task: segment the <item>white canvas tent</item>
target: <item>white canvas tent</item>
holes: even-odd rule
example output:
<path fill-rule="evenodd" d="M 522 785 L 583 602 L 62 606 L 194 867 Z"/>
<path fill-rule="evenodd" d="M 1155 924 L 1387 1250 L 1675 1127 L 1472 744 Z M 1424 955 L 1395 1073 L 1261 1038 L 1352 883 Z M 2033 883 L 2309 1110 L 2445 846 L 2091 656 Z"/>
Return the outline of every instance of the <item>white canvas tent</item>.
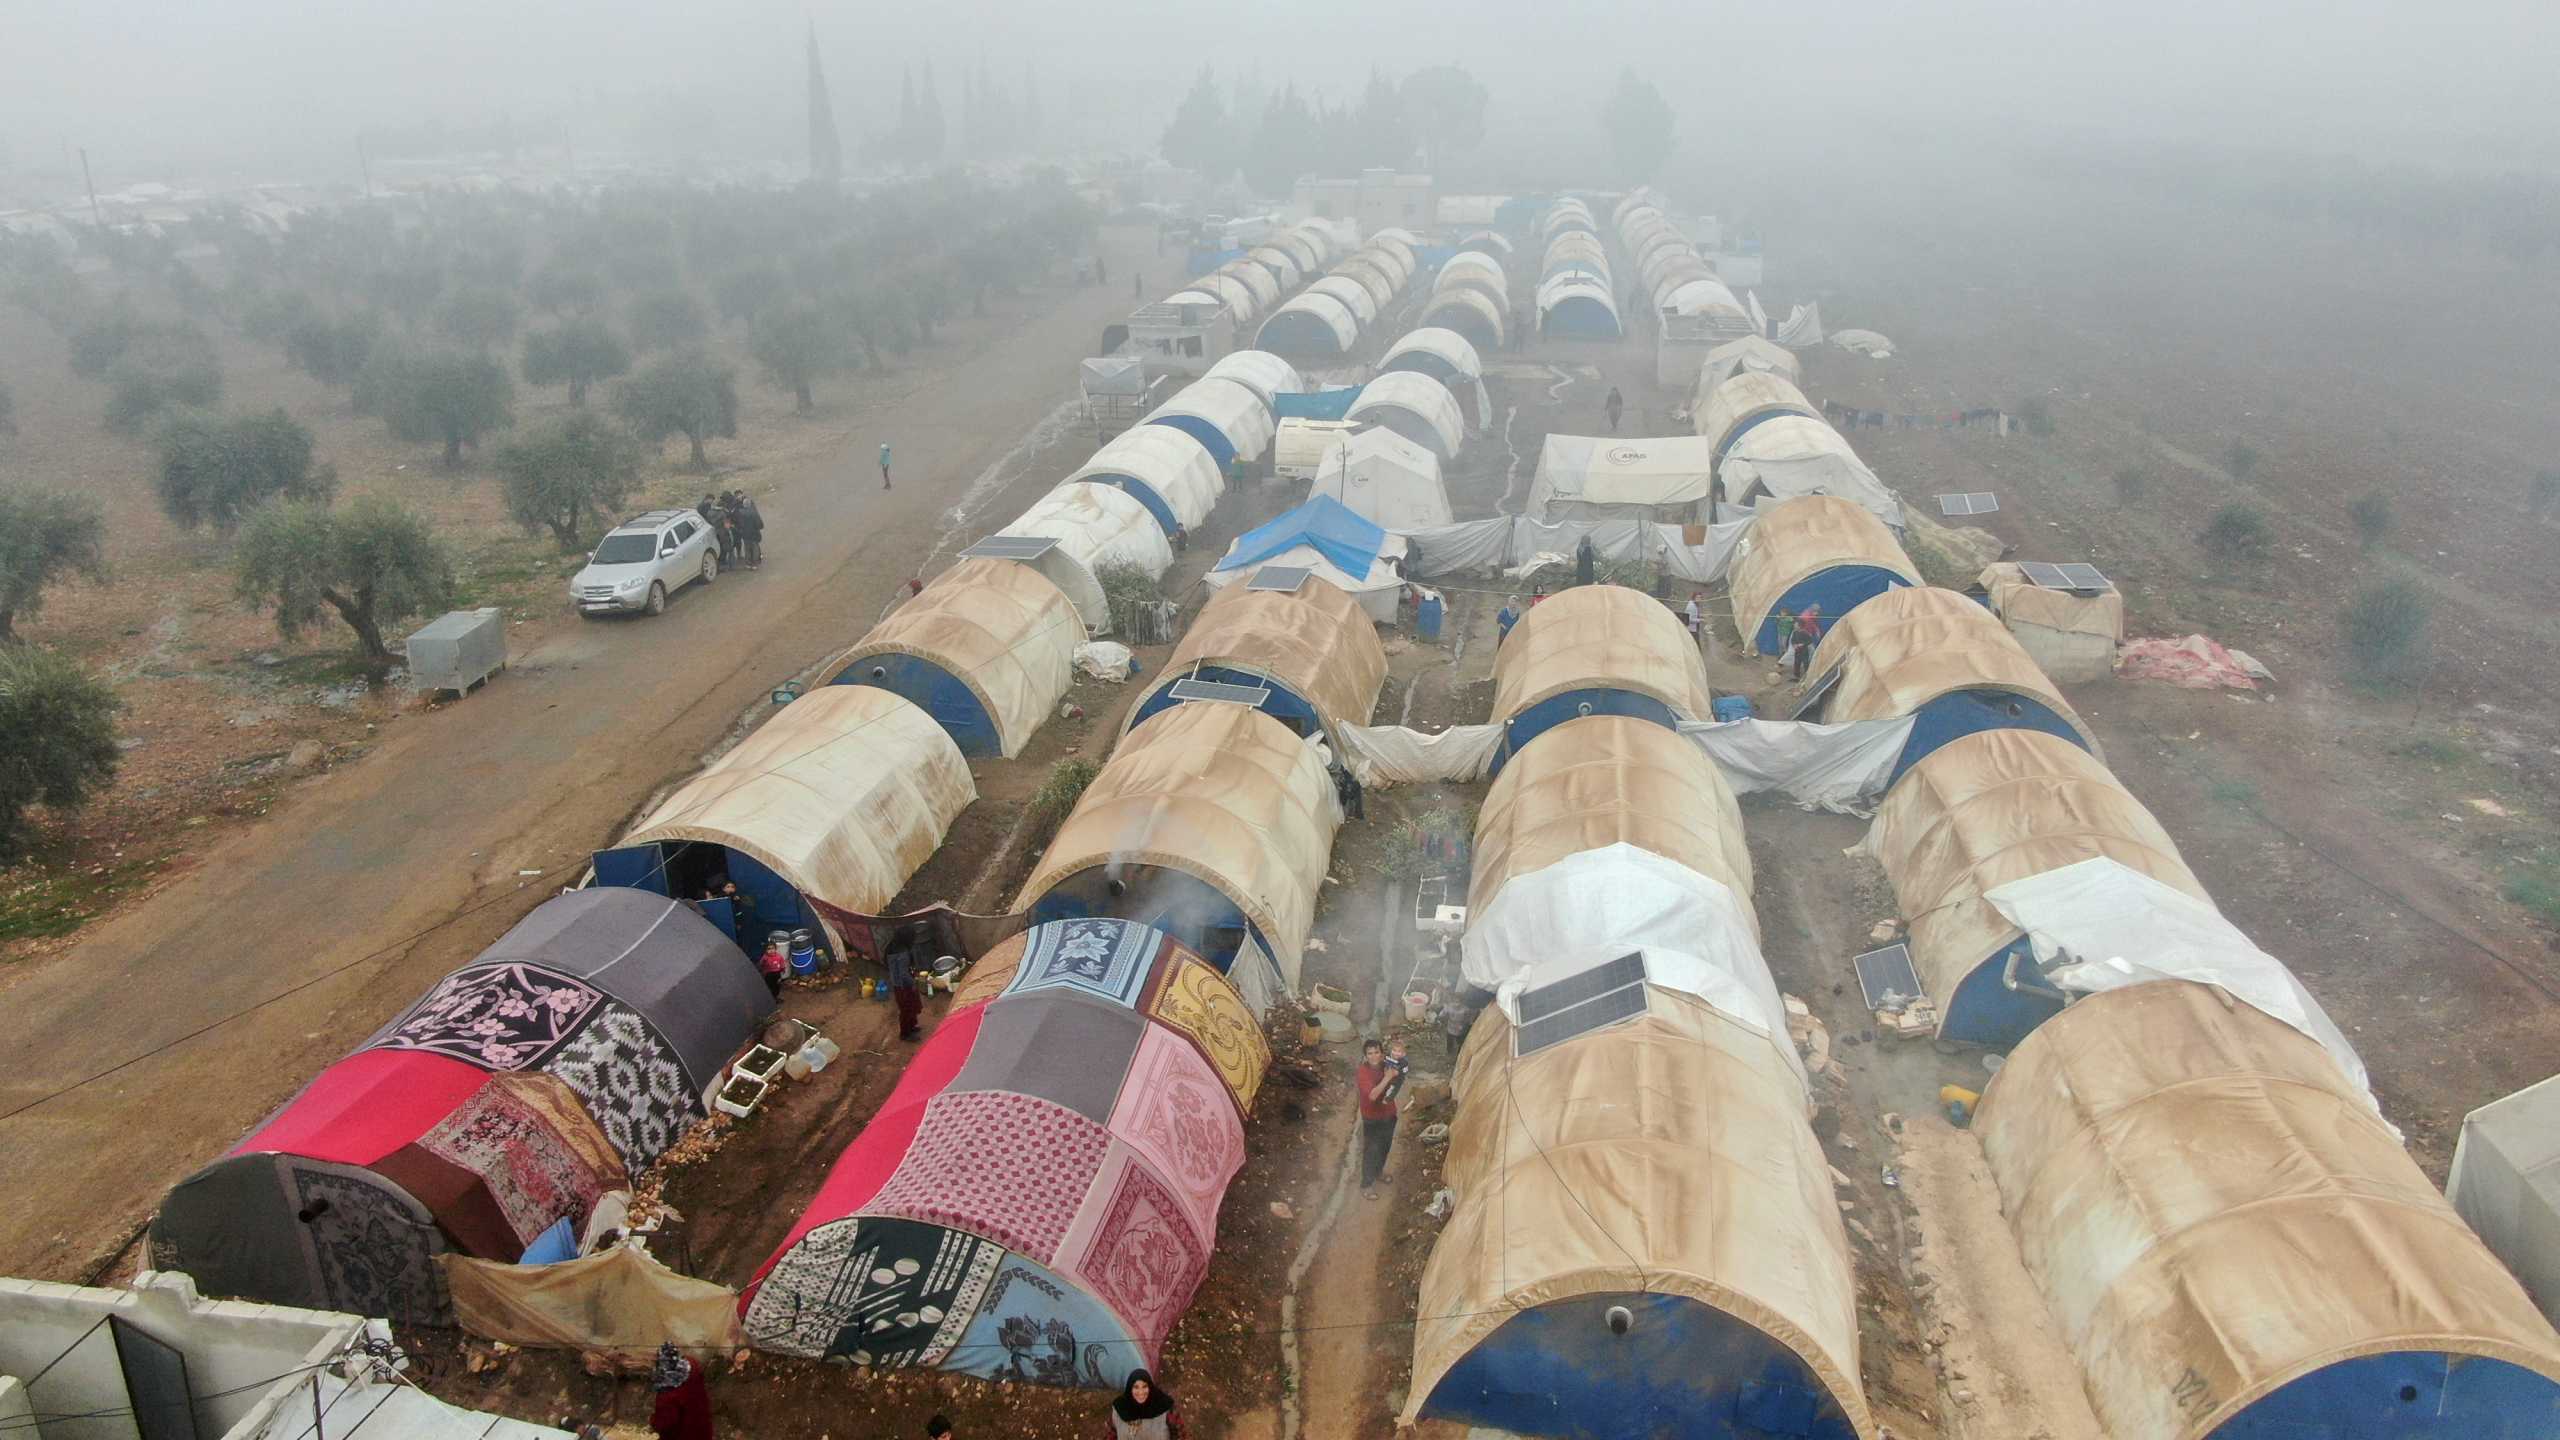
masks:
<path fill-rule="evenodd" d="M 1308 291 L 1295 296 L 1273 311 L 1256 333 L 1255 346 L 1267 349 L 1277 348 L 1304 355 L 1334 355 L 1350 351 L 1356 344 L 1360 326 L 1357 315 L 1339 298 L 1331 293 Z"/>
<path fill-rule="evenodd" d="M 1326 276 L 1311 282 L 1304 294 L 1327 296 L 1337 301 L 1351 314 L 1358 325 L 1364 327 L 1374 322 L 1379 312 L 1377 303 L 1366 288 L 1355 279 L 1341 276 Z"/>
<path fill-rule="evenodd" d="M 1271 413 L 1253 389 L 1234 381 L 1201 379 L 1185 387 L 1142 419 L 1140 427 L 1163 425 L 1178 417 L 1194 418 L 1217 430 L 1237 458 L 1249 463 L 1258 462 L 1267 449 L 1276 425 Z"/>
<path fill-rule="evenodd" d="M 1897 532 L 1905 525 L 1901 501 L 1866 465 L 1831 425 L 1815 416 L 1781 415 L 1752 426 L 1723 455 L 1718 468 L 1718 498 L 1723 506 L 1750 507 L 1767 501 L 1821 494 L 1835 495 L 1860 503 Z"/>
<path fill-rule="evenodd" d="M 1463 443 L 1466 423 L 1450 389 L 1429 376 L 1414 371 L 1390 371 L 1370 380 L 1344 418 L 1382 424 L 1433 450 L 1443 462 L 1455 458 Z"/>
<path fill-rule="evenodd" d="M 1143 486 L 1156 503 L 1164 505 L 1179 525 L 1196 526 L 1209 514 L 1224 490 L 1224 475 L 1205 449 L 1193 437 L 1169 427 L 1141 425 L 1122 433 L 1096 451 L 1088 462 L 1063 480 L 1060 486 L 1090 479 L 1127 488 L 1127 481 Z"/>
<path fill-rule="evenodd" d="M 1801 364 L 1792 352 L 1771 340 L 1756 336 L 1747 336 L 1717 345 L 1707 352 L 1691 397 L 1692 413 L 1703 411 L 1716 391 L 1738 372 L 1770 373 L 1801 388 Z"/>
<path fill-rule="evenodd" d="M 1690 518 L 1686 511 L 1710 498 L 1712 484 L 1709 443 L 1700 437 L 1628 437 L 1549 434 L 1543 445 L 1525 514 L 1544 523 L 1633 519 L 1678 522 Z"/>
<path fill-rule="evenodd" d="M 2496 1256 L 2515 1274 L 2544 1315 L 2560 1325 L 2560 1076 L 2555 1076 L 2469 1113 L 2462 1126 L 2447 1186 L 2447 1198 Z"/>
<path fill-rule="evenodd" d="M 1108 604 L 1096 572 L 1106 565 L 1128 563 L 1159 577 L 1171 566 L 1172 554 L 1168 538 L 1143 503 L 1120 487 L 1079 481 L 1059 485 L 996 534 L 1001 536 L 1050 538 L 1059 543 L 1028 563 L 1055 583 L 1072 600 L 1090 635 L 1107 634 L 1111 627 Z"/>
<path fill-rule="evenodd" d="M 1278 395 L 1303 391 L 1306 387 L 1298 370 L 1284 358 L 1266 351 L 1249 349 L 1234 352 L 1222 358 L 1205 372 L 1202 378 L 1230 381 L 1253 391 L 1269 410 Z"/>
<path fill-rule="evenodd" d="M 1315 474 L 1308 498 L 1327 495 L 1388 531 L 1406 533 L 1451 523 L 1451 513 L 1439 459 L 1433 452 L 1380 425 L 1355 431 L 1336 440 Z"/>

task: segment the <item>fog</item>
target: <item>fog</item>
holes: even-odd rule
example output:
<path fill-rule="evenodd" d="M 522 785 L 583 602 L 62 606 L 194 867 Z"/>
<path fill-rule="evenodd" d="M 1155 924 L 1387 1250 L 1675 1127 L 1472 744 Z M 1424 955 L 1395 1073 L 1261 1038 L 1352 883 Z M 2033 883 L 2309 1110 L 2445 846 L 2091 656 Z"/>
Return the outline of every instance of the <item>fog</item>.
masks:
<path fill-rule="evenodd" d="M 1905 163 L 1913 145 L 1963 148 L 2030 140 L 2197 141 L 2453 170 L 2560 169 L 2560 7 L 2547 0 L 2480 0 L 2422 7 L 2386 0 L 2199 0 L 2057 5 L 2048 0 L 1840 0 L 1810 5 L 1349 3 L 1213 7 L 1134 0 L 1107 7 L 959 0 L 926 6 L 650 0 L 0 0 L 0 180 L 17 199 L 70 177 L 85 146 L 102 185 L 225 173 L 237 178 L 352 179 L 358 132 L 496 126 L 594 151 L 783 160 L 802 153 L 802 27 L 814 22 L 850 151 L 896 120 L 901 67 L 936 63 L 949 105 L 957 66 L 983 63 L 1006 85 L 1035 75 L 1055 147 L 1148 149 L 1199 67 L 1344 100 L 1355 96 L 1373 65 L 1393 75 L 1438 62 L 1465 65 L 1493 92 L 1488 123 L 1499 138 L 1596 145 L 1594 109 L 1622 65 L 1658 83 L 1679 113 L 1684 162 L 1829 166 L 1846 181 L 1867 165 Z"/>

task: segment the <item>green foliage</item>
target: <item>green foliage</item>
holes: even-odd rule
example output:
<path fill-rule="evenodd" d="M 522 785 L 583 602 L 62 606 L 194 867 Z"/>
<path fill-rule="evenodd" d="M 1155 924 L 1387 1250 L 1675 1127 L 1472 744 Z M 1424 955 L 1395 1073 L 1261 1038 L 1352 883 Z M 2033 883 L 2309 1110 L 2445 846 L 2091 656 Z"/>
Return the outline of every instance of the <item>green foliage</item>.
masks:
<path fill-rule="evenodd" d="M 627 373 L 631 363 L 630 350 L 601 319 L 581 316 L 529 333 L 524 344 L 523 371 L 526 382 L 537 385 L 567 384 L 572 405 L 583 406 L 589 385 Z"/>
<path fill-rule="evenodd" d="M 380 320 L 369 310 L 337 318 L 313 311 L 293 321 L 281 338 L 288 361 L 325 386 L 352 386 L 360 375 L 380 333 Z"/>
<path fill-rule="evenodd" d="M 1159 151 L 1168 163 L 1194 171 L 1213 183 L 1222 180 L 1236 168 L 1237 139 L 1212 71 L 1204 66 L 1177 107 L 1160 140 Z"/>
<path fill-rule="evenodd" d="M 2395 579 L 2363 585 L 2350 601 L 2341 618 L 2350 676 L 2368 685 L 2388 687 L 2414 680 L 2424 667 L 2426 629 L 2431 606 L 2424 592 L 2413 580 Z"/>
<path fill-rule="evenodd" d="M 580 411 L 552 421 L 503 446 L 496 459 L 509 514 L 530 533 L 547 527 L 565 554 L 585 549 L 582 537 L 587 520 L 608 529 L 637 482 L 643 451 L 629 432 L 592 412 Z"/>
<path fill-rule="evenodd" d="M 58 812 L 76 809 L 111 781 L 120 758 L 114 720 L 120 706 L 111 689 L 59 654 L 31 645 L 0 646 L 0 862 L 22 857 L 30 837 L 25 811 L 40 804 Z"/>
<path fill-rule="evenodd" d="M 506 344 L 513 339 L 522 309 L 511 292 L 488 285 L 471 285 L 451 291 L 436 307 L 435 321 L 439 333 L 465 347 L 486 348 Z"/>
<path fill-rule="evenodd" d="M 94 498 L 0 483 L 0 643 L 15 639 L 14 622 L 38 614 L 46 588 L 75 573 L 99 582 L 107 578 L 103 550 L 104 521 L 102 508 Z"/>
<path fill-rule="evenodd" d="M 452 558 L 418 514 L 392 501 L 367 495 L 340 511 L 312 501 L 283 501 L 260 508 L 243 531 L 235 557 L 235 592 L 243 602 L 272 612 L 280 634 L 290 640 L 333 612 L 355 632 L 363 655 L 376 668 L 391 659 L 382 627 L 447 606 L 455 589 Z"/>
<path fill-rule="evenodd" d="M 2546 857 L 2510 872 L 2501 888 L 2504 898 L 2524 909 L 2543 925 L 2560 928 L 2560 868 Z"/>
<path fill-rule="evenodd" d="M 1041 786 L 1031 799 L 1028 806 L 1039 841 L 1046 841 L 1072 812 L 1084 792 L 1102 768 L 1096 761 L 1079 757 L 1069 757 L 1055 763 Z"/>
<path fill-rule="evenodd" d="M 1451 863 L 1446 857 L 1453 842 L 1473 835 L 1474 817 L 1462 810 L 1446 806 L 1437 806 L 1399 821 L 1390 835 L 1380 867 L 1388 877 L 1412 881 L 1433 874 L 1447 874 Z M 1435 837 L 1441 842 L 1444 858 L 1433 858 L 1429 842 Z"/>
<path fill-rule="evenodd" d="M 283 343 L 296 326 L 321 315 L 319 304 L 306 291 L 294 289 L 259 291 L 243 302 L 239 310 L 241 332 L 251 339 L 270 344 Z"/>
<path fill-rule="evenodd" d="M 794 394 L 797 411 L 806 415 L 814 408 L 812 385 L 817 378 L 843 370 L 848 358 L 843 333 L 815 304 L 798 300 L 763 314 L 756 322 L 750 348 L 765 378 L 771 385 Z"/>
<path fill-rule="evenodd" d="M 2260 452 L 2245 441 L 2235 439 L 2228 448 L 2225 458 L 2225 467 L 2234 478 L 2245 481 L 2253 473 L 2261 458 Z"/>
<path fill-rule="evenodd" d="M 606 299 L 605 282 L 592 268 L 563 259 L 555 259 L 535 274 L 529 287 L 529 298 L 538 309 L 554 314 L 586 315 L 601 307 Z"/>
<path fill-rule="evenodd" d="M 2119 502 L 2126 505 L 2137 504 L 2146 497 L 2150 490 L 2153 478 L 2150 472 L 2140 467 L 2128 466 L 2115 471 L 2112 482 Z"/>
<path fill-rule="evenodd" d="M 93 379 L 104 378 L 108 372 L 125 354 L 145 328 L 126 309 L 118 308 L 88 314 L 75 324 L 68 336 L 70 369 L 76 376 Z"/>
<path fill-rule="evenodd" d="M 209 407 L 220 403 L 223 375 L 210 343 L 199 331 L 150 331 L 136 337 L 106 372 L 111 394 L 104 411 L 107 428 L 118 433 L 135 433 L 166 410 L 191 407 Z"/>
<path fill-rule="evenodd" d="M 159 459 L 154 482 L 164 511 L 184 529 L 207 525 L 229 535 L 253 510 L 269 499 L 325 500 L 336 490 L 336 476 L 331 466 L 314 467 L 312 434 L 278 408 L 264 414 L 242 413 L 227 417 L 204 411 L 183 411 L 164 422 L 156 436 Z"/>
<path fill-rule="evenodd" d="M 2378 490 L 2368 492 L 2358 498 L 2350 507 L 2350 514 L 2364 549 L 2371 549 L 2385 538 L 2393 526 L 2394 518 L 2387 494 Z"/>
<path fill-rule="evenodd" d="M 357 399 L 360 412 L 370 406 L 383 417 L 394 438 L 411 443 L 442 441 L 444 463 L 449 469 L 460 465 L 463 448 L 512 423 L 513 383 L 504 366 L 486 354 L 454 350 L 414 350 L 403 347 L 378 347 L 359 380 Z"/>
<path fill-rule="evenodd" d="M 1601 118 L 1621 179 L 1632 186 L 1654 178 L 1675 145 L 1676 115 L 1657 87 L 1629 69 L 1623 69 L 1613 91 L 1602 105 Z"/>
<path fill-rule="evenodd" d="M 2048 400 L 2042 396 L 2031 396 L 2019 401 L 2018 414 L 2023 425 L 2029 435 L 2037 437 L 2051 437 L 2055 432 L 2055 425 Z"/>
<path fill-rule="evenodd" d="M 711 468 L 703 446 L 706 439 L 736 435 L 737 399 L 734 370 L 695 348 L 661 357 L 618 387 L 614 406 L 647 445 L 658 446 L 670 435 L 683 434 L 691 445 L 690 468 L 703 472 Z"/>
<path fill-rule="evenodd" d="M 630 305 L 629 326 L 635 346 L 642 351 L 679 347 L 703 338 L 710 328 L 701 304 L 687 291 L 665 287 L 636 297 Z"/>
<path fill-rule="evenodd" d="M 1095 577 L 1105 596 L 1107 609 L 1114 632 L 1125 636 L 1133 631 L 1135 607 L 1159 602 L 1162 598 L 1159 580 L 1142 566 L 1126 562 L 1106 562 L 1095 569 Z"/>
<path fill-rule="evenodd" d="M 780 304 L 790 289 L 779 267 L 766 259 L 740 265 L 722 273 L 712 283 L 713 302 L 723 321 L 752 323 L 758 314 Z"/>
<path fill-rule="evenodd" d="M 1451 151 L 1471 150 L 1483 142 L 1488 91 L 1464 69 L 1450 64 L 1417 70 L 1405 78 L 1399 89 L 1402 112 L 1426 155 L 1426 169 L 1439 173 Z"/>
<path fill-rule="evenodd" d="M 2231 502 L 2216 511 L 2200 535 L 2200 543 L 2209 561 L 2220 571 L 2227 572 L 2264 559 L 2273 545 L 2273 528 L 2265 511 L 2258 506 L 2244 502 Z"/>

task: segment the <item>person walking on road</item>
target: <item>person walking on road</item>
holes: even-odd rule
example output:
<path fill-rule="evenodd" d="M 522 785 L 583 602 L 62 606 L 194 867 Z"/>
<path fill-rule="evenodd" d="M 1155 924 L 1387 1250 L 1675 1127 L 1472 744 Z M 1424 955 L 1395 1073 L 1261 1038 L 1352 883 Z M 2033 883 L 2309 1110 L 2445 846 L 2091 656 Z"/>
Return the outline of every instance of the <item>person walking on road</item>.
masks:
<path fill-rule="evenodd" d="M 1399 1112 L 1395 1095 L 1402 1077 L 1398 1069 L 1389 1063 L 1383 1044 L 1373 1039 L 1364 1043 L 1361 1061 L 1355 1071 L 1355 1090 L 1360 1114 L 1362 1157 L 1361 1183 L 1363 1198 L 1374 1198 L 1377 1183 L 1390 1177 L 1385 1167 L 1393 1142 Z"/>
<path fill-rule="evenodd" d="M 1624 408 L 1623 396 L 1617 387 L 1612 386 L 1604 399 L 1603 408 L 1611 433 L 1617 433 Z"/>
<path fill-rule="evenodd" d="M 1130 1370 L 1121 1393 L 1113 1401 L 1109 1412 L 1110 1440 L 1182 1440 L 1185 1433 L 1175 1398 L 1155 1383 L 1150 1372 L 1142 1368 Z"/>
<path fill-rule="evenodd" d="M 913 1042 L 920 1037 L 921 998 L 917 986 L 911 945 L 902 940 L 890 948 L 886 957 L 888 983 L 898 1016 L 900 1040 Z"/>
<path fill-rule="evenodd" d="M 882 487 L 885 492 L 891 489 L 891 445 L 884 441 L 879 447 L 879 464 L 883 483 Z"/>

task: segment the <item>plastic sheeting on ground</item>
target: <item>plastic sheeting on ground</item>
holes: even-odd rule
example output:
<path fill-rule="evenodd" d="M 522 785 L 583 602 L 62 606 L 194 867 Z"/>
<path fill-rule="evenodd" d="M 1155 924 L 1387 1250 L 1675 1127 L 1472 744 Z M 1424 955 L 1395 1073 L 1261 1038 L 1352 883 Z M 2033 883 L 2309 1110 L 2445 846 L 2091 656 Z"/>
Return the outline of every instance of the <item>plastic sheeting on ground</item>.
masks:
<path fill-rule="evenodd" d="M 2029 937 L 2048 981 L 2065 990 L 2090 994 L 2176 978 L 2215 986 L 2321 1044 L 2368 1106 L 2379 1113 L 2362 1060 L 2344 1034 L 2289 968 L 2257 946 L 2210 903 L 2102 856 L 2014 880 L 1985 891 L 1982 899 Z"/>
<path fill-rule="evenodd" d="M 1618 562 L 1649 557 L 1664 574 L 1692 584 L 1714 584 L 1725 578 L 1735 548 L 1755 520 L 1751 518 L 1713 525 L 1665 525 L 1632 519 L 1547 524 L 1513 516 L 1462 522 L 1409 532 L 1417 556 L 1409 570 L 1417 579 L 1464 572 L 1511 570 L 1543 554 L 1570 556 L 1583 538 L 1590 538 L 1601 556 Z"/>
<path fill-rule="evenodd" d="M 592 1256 L 539 1265 L 516 1264 L 451 1255 L 438 1257 L 452 1294 L 456 1321 L 464 1332 L 481 1339 L 534 1348 L 571 1350 L 608 1357 L 622 1374 L 645 1371 L 660 1344 L 670 1343 L 695 1355 L 727 1355 L 741 1342 L 736 1293 L 724 1286 L 676 1273 L 635 1244 L 625 1243 Z"/>
<path fill-rule="evenodd" d="M 1328 737 L 1338 744 L 1342 761 L 1364 786 L 1381 787 L 1403 783 L 1470 783 L 1483 779 L 1490 769 L 1503 733 L 1500 725 L 1454 726 L 1436 733 L 1386 726 L 1341 725 L 1328 730 Z"/>
<path fill-rule="evenodd" d="M 2240 652 L 2232 651 L 2203 635 L 2197 634 L 2178 639 L 2146 638 L 2126 642 L 2117 653 L 2114 672 L 2126 678 L 2161 680 L 2181 688 L 2205 689 L 2220 688 L 2255 690 L 2260 679 L 2270 678 L 2264 668 Z"/>
<path fill-rule="evenodd" d="M 1841 348 L 1879 360 L 1889 358 L 1894 352 L 1894 347 L 1888 338 L 1871 330 L 1852 328 L 1832 332 L 1828 338 L 1830 343 Z"/>
<path fill-rule="evenodd" d="M 1439 1418 L 1549 1436 L 1610 1437 L 1688 1432 L 1705 1416 L 1765 1417 L 1761 1431 L 1835 1440 L 1875 1435 L 1859 1383 L 1856 1285 L 1828 1167 L 1808 1122 L 1805 1088 L 1768 1039 L 1695 998 L 1651 987 L 1644 1016 L 1515 1059 L 1510 1019 L 1492 1008 L 1476 1023 L 1451 1082 L 1457 1111 L 1443 1176 L 1457 1197 L 1420 1282 L 1411 1388 L 1402 1419 Z M 1635 1340 L 1613 1335 L 1604 1307 L 1636 1305 Z"/>
<path fill-rule="evenodd" d="M 1549 433 L 1542 445 L 1525 511 L 1528 518 L 1548 523 L 1619 518 L 1652 520 L 1657 510 L 1684 510 L 1710 498 L 1712 464 L 1708 445 L 1697 437 L 1615 437 Z"/>
<path fill-rule="evenodd" d="M 1778 790 L 1804 808 L 1861 816 L 1887 788 L 1896 763 L 1910 737 L 1916 717 L 1907 715 L 1876 720 L 1822 723 L 1752 719 L 1729 722 L 1683 722 L 1678 730 L 1712 759 L 1738 795 Z"/>
<path fill-rule="evenodd" d="M 2202 1440 L 2215 1435 L 2423 1435 L 2525 1440 L 2560 1432 L 2560 1339 L 2335 1065 L 2301 1035 L 2210 987 L 2171 980 L 2089 998 L 2054 1017 L 2016 1048 L 1986 1088 L 1974 1127 L 2028 1272 L 2049 1302 L 2059 1336 L 2077 1356 L 2098 1422 L 2115 1440 Z"/>

